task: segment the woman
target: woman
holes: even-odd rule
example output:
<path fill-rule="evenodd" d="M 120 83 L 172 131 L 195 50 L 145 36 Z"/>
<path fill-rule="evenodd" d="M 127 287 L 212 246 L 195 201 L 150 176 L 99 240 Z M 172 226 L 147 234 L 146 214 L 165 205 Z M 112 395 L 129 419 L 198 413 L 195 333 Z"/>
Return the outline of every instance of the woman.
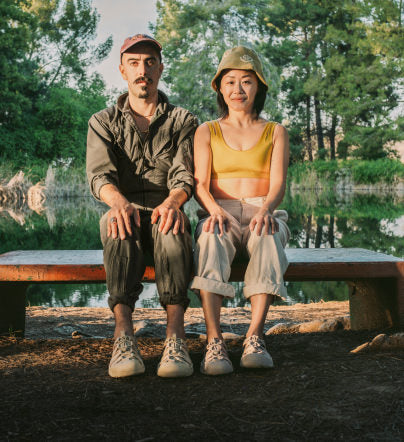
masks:
<path fill-rule="evenodd" d="M 233 371 L 232 363 L 228 357 L 220 327 L 220 311 L 223 297 L 235 297 L 234 287 L 229 282 L 231 264 L 236 254 L 247 252 L 249 261 L 245 275 L 244 295 L 251 301 L 252 319 L 243 345 L 244 349 L 240 364 L 247 368 L 268 368 L 273 366 L 272 359 L 265 347 L 263 331 L 266 316 L 270 305 L 276 295 L 281 297 L 287 293 L 283 283 L 283 276 L 288 264 L 284 250 L 289 237 L 289 230 L 286 224 L 288 214 L 284 211 L 275 211 L 284 196 L 289 155 L 288 134 L 282 126 L 258 117 L 263 107 L 268 87 L 264 77 L 260 60 L 254 50 L 241 46 L 225 51 L 211 86 L 216 92 L 221 116 L 218 120 L 202 124 L 196 131 L 194 145 L 196 197 L 204 209 L 196 229 L 195 266 L 195 275 L 190 288 L 200 295 L 205 317 L 207 332 L 207 348 L 200 368 L 203 373 L 211 375 L 227 374 Z"/>

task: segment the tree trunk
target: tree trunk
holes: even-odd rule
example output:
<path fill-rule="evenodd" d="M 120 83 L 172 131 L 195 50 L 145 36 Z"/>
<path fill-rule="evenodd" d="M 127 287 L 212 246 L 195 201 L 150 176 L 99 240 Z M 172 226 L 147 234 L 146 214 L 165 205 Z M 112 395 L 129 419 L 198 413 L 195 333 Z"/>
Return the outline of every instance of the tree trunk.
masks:
<path fill-rule="evenodd" d="M 334 233 L 334 216 L 330 216 L 329 228 L 328 233 L 328 240 L 331 248 L 335 248 Z"/>
<path fill-rule="evenodd" d="M 319 217 L 317 220 L 317 225 L 315 241 L 315 248 L 320 248 L 322 240 L 323 230 L 324 219 L 323 217 Z"/>
<path fill-rule="evenodd" d="M 321 116 L 320 105 L 319 101 L 316 97 L 314 100 L 315 111 L 316 123 L 316 129 L 318 148 L 318 155 L 320 159 L 325 159 L 326 155 L 326 152 L 324 144 L 323 127 L 322 129 Z"/>
<path fill-rule="evenodd" d="M 307 96 L 306 101 L 306 130 L 307 146 L 307 150 L 309 159 L 312 163 L 313 159 L 312 149 L 311 140 L 311 128 L 310 103 L 310 96 Z"/>
<path fill-rule="evenodd" d="M 330 156 L 331 160 L 335 160 L 336 156 L 336 152 L 335 139 L 336 131 L 337 119 L 336 115 L 333 115 L 332 118 L 332 123 L 331 128 L 329 133 L 330 149 Z"/>
<path fill-rule="evenodd" d="M 312 220 L 312 215 L 309 215 L 307 221 L 306 233 L 305 248 L 309 248 L 310 242 L 310 236 Z"/>

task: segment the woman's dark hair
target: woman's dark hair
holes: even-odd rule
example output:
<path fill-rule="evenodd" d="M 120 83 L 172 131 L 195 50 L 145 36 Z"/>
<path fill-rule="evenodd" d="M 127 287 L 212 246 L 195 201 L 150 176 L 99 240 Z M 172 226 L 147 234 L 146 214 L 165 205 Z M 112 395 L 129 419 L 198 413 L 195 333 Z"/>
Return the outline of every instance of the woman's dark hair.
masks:
<path fill-rule="evenodd" d="M 226 103 L 220 90 L 220 86 L 222 78 L 227 71 L 228 73 L 228 69 L 223 71 L 215 81 L 217 89 L 216 88 L 217 96 L 217 102 L 219 114 L 219 118 L 224 118 L 228 116 L 228 107 Z M 257 77 L 258 83 L 258 89 L 254 101 L 253 108 L 256 113 L 257 119 L 263 108 L 266 98 L 266 94 L 267 90 L 264 84 Z"/>

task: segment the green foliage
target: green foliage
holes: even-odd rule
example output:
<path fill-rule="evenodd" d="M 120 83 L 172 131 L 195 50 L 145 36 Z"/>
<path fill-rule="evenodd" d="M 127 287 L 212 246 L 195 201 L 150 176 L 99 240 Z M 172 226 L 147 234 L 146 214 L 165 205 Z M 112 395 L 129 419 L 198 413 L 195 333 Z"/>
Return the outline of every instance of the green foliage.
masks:
<path fill-rule="evenodd" d="M 353 178 L 355 183 L 369 183 L 373 184 L 379 182 L 383 182 L 391 184 L 404 179 L 404 165 L 401 161 L 397 160 L 381 159 L 383 160 L 371 161 L 353 161 L 349 163 Z"/>
<path fill-rule="evenodd" d="M 43 161 L 61 160 L 66 161 L 70 159 L 80 162 L 84 161 L 87 126 L 87 122 L 91 114 L 106 106 L 108 99 L 103 81 L 98 75 L 88 76 L 87 69 L 90 65 L 100 61 L 108 54 L 112 44 L 111 38 L 99 45 L 90 44 L 96 35 L 96 29 L 99 17 L 89 0 L 0 0 L 0 69 L 2 73 L 0 80 L 0 161 L 11 161 L 19 168 L 30 167 Z"/>
<path fill-rule="evenodd" d="M 310 183 L 315 187 L 319 185 L 322 187 L 333 187 L 338 179 L 352 179 L 354 184 L 376 184 L 376 183 L 393 185 L 399 181 L 404 179 L 404 164 L 398 160 L 384 158 L 372 161 L 366 160 L 329 161 L 317 160 L 313 162 L 305 162 L 295 163 L 290 166 L 288 170 L 288 177 L 289 181 L 297 184 L 304 183 L 307 185 Z"/>

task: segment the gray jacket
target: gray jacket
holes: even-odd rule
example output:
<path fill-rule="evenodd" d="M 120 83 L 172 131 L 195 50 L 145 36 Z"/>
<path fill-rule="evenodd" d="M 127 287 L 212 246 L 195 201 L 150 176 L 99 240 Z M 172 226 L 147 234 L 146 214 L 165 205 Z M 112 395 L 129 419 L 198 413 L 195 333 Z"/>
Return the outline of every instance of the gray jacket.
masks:
<path fill-rule="evenodd" d="M 106 184 L 114 184 L 126 198 L 142 207 L 154 208 L 164 200 L 172 189 L 181 188 L 187 193 L 188 197 L 192 195 L 193 181 L 193 138 L 198 120 L 187 110 L 170 104 L 165 94 L 159 91 L 159 102 L 149 127 L 149 132 L 143 142 L 137 127 L 129 104 L 128 93 L 121 95 L 116 104 L 95 114 L 90 118 L 87 142 L 87 174 L 92 195 L 100 201 L 100 188 Z"/>

